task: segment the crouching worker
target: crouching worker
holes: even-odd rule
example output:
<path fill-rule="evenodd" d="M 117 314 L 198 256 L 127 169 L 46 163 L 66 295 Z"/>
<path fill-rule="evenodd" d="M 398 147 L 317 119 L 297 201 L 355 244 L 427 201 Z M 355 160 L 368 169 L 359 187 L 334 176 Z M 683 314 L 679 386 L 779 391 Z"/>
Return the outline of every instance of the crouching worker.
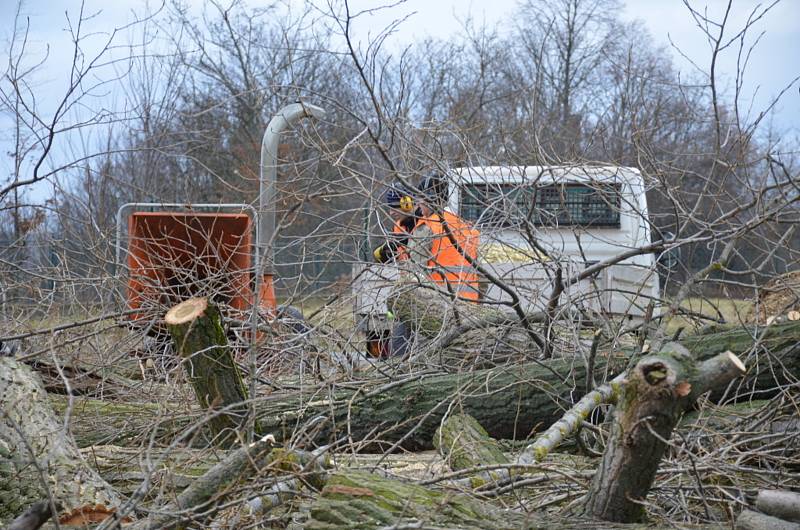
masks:
<path fill-rule="evenodd" d="M 378 263 L 396 262 L 409 273 L 424 275 L 441 289 L 443 295 L 458 299 L 476 301 L 479 297 L 478 274 L 472 264 L 476 260 L 480 234 L 472 225 L 447 209 L 448 191 L 447 180 L 438 176 L 430 176 L 423 179 L 417 190 L 409 191 L 402 188 L 391 188 L 386 194 L 386 204 L 394 224 L 390 237 L 373 251 L 373 257 Z M 411 339 L 411 332 L 403 322 L 395 321 L 388 344 L 382 346 L 385 351 L 371 352 L 375 355 L 405 355 Z"/>

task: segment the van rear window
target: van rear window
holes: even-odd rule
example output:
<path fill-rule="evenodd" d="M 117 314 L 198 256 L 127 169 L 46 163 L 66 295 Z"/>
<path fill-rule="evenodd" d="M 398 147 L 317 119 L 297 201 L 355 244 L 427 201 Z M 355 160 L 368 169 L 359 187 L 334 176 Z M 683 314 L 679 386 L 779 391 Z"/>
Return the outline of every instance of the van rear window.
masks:
<path fill-rule="evenodd" d="M 556 227 L 565 226 L 600 227 L 620 227 L 620 193 L 618 184 L 551 184 L 543 186 L 480 183 L 464 185 L 461 190 L 459 207 L 462 217 L 483 226 L 510 227 L 518 226 L 527 220 L 538 226 Z"/>

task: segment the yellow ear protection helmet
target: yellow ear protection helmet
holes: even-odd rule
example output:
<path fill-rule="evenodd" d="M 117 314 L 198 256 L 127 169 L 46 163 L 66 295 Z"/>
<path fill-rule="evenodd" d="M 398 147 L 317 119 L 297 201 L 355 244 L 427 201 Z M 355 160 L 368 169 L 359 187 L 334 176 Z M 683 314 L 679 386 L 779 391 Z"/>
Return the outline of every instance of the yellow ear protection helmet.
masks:
<path fill-rule="evenodd" d="M 399 209 L 406 213 L 410 213 L 415 210 L 415 205 L 412 197 L 408 195 L 403 195 L 399 201 Z"/>
<path fill-rule="evenodd" d="M 388 207 L 398 209 L 407 214 L 414 212 L 417 206 L 410 192 L 403 188 L 398 186 L 394 186 L 386 191 L 385 201 Z"/>

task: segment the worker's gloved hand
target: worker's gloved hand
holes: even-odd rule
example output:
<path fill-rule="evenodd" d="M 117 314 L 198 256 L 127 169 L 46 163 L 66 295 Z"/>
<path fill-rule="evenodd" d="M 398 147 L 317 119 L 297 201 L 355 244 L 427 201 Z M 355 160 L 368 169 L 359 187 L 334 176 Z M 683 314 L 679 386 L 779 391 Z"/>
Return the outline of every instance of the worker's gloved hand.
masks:
<path fill-rule="evenodd" d="M 386 263 L 395 257 L 400 246 L 399 242 L 392 240 L 390 240 L 374 249 L 373 253 L 373 257 L 377 263 Z"/>

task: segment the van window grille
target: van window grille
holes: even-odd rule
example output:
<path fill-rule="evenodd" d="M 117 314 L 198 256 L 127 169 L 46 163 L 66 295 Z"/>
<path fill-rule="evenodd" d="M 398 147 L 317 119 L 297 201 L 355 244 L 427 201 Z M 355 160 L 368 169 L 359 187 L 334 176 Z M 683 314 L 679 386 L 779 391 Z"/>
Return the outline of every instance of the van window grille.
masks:
<path fill-rule="evenodd" d="M 508 227 L 518 226 L 529 219 L 534 225 L 545 226 L 620 227 L 620 206 L 621 200 L 618 184 L 556 184 L 538 187 L 508 184 L 471 184 L 463 187 L 460 202 L 460 210 L 462 217 L 483 226 Z M 534 204 L 533 212 L 529 209 Z"/>

